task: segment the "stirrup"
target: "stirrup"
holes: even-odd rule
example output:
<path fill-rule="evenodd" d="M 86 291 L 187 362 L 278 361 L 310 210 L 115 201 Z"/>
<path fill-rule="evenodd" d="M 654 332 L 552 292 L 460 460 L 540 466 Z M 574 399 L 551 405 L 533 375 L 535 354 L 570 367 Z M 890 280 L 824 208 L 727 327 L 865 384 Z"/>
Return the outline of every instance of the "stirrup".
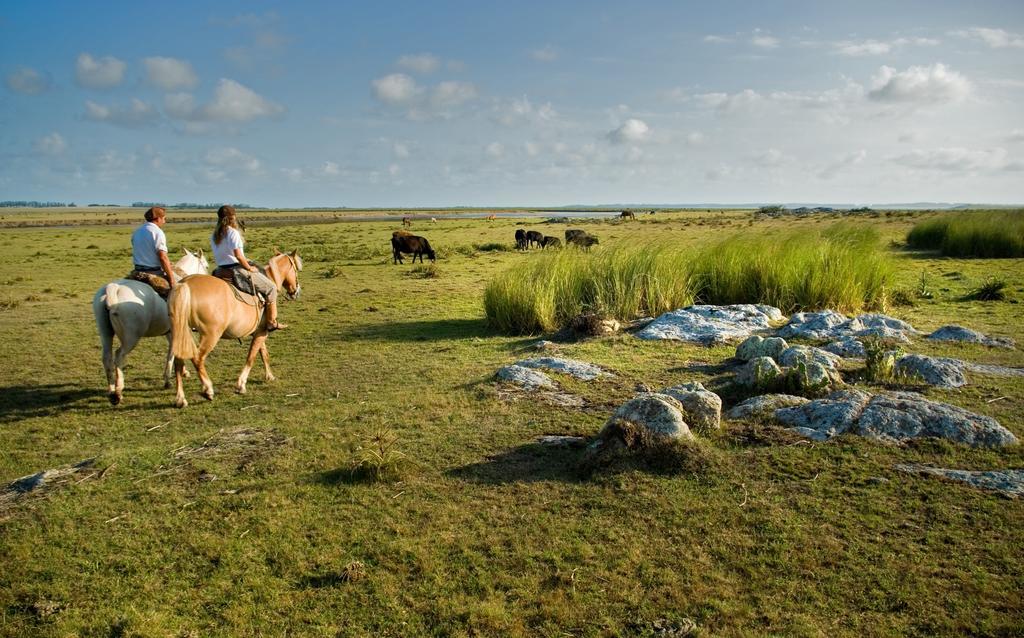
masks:
<path fill-rule="evenodd" d="M 267 332 L 271 332 L 283 329 L 286 329 L 289 325 L 276 321 L 272 323 L 268 322 L 267 325 Z"/>

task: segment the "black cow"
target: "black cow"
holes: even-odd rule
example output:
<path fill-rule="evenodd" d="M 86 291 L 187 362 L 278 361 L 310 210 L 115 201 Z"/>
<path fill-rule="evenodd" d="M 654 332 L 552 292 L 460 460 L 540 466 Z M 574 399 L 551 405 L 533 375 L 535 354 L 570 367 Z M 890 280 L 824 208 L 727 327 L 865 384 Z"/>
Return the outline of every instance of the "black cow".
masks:
<path fill-rule="evenodd" d="M 436 255 L 434 250 L 430 246 L 426 238 L 413 235 L 403 231 L 395 231 L 392 236 L 391 242 L 393 251 L 393 261 L 395 264 L 404 263 L 402 256 L 403 253 L 413 255 L 413 262 L 414 264 L 418 255 L 421 264 L 423 262 L 423 254 L 427 255 L 434 263 L 436 260 Z"/>
<path fill-rule="evenodd" d="M 528 248 L 528 244 L 526 236 L 526 232 L 522 229 L 517 229 L 515 232 L 515 238 L 516 248 L 519 250 L 525 250 Z"/>
<path fill-rule="evenodd" d="M 528 246 L 536 245 L 541 246 L 544 238 L 543 234 L 537 231 L 526 231 L 526 237 Z"/>
<path fill-rule="evenodd" d="M 582 237 L 587 235 L 586 231 L 577 229 L 569 229 L 564 232 L 566 244 L 573 244 L 576 237 Z"/>
<path fill-rule="evenodd" d="M 545 249 L 548 247 L 559 248 L 561 247 L 561 241 L 557 237 L 549 236 L 544 236 L 541 243 L 542 248 Z"/>
<path fill-rule="evenodd" d="M 582 237 L 576 238 L 576 245 L 588 251 L 590 250 L 591 246 L 599 244 L 598 238 L 589 234 Z"/>

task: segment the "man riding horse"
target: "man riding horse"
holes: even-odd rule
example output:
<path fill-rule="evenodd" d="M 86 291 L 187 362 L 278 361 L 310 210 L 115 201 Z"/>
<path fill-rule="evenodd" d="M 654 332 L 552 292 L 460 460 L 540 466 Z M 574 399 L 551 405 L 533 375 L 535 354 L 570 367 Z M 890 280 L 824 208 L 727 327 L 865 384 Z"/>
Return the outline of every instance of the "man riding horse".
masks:
<path fill-rule="evenodd" d="M 146 222 L 134 231 L 131 237 L 134 269 L 129 278 L 149 283 L 164 298 L 176 282 L 176 276 L 169 260 L 166 237 L 162 228 L 166 223 L 166 212 L 164 208 L 156 206 L 147 210 L 144 215 Z"/>

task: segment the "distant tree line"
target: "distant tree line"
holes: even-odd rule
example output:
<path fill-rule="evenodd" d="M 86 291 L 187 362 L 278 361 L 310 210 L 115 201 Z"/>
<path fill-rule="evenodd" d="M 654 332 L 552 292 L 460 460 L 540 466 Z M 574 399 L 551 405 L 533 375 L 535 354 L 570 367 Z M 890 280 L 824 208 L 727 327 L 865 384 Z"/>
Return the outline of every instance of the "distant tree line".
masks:
<path fill-rule="evenodd" d="M 185 202 L 178 203 L 169 205 L 162 202 L 152 202 L 136 201 L 131 204 L 132 207 L 143 208 L 148 208 L 156 206 L 171 209 L 217 209 L 223 204 L 219 203 L 210 203 L 204 204 Z M 253 206 L 246 204 L 232 204 L 237 209 L 251 209 Z"/>
<path fill-rule="evenodd" d="M 53 202 L 49 201 L 45 202 L 32 200 L 5 200 L 0 202 L 0 207 L 15 207 L 38 208 L 65 207 L 74 207 L 76 203 Z"/>

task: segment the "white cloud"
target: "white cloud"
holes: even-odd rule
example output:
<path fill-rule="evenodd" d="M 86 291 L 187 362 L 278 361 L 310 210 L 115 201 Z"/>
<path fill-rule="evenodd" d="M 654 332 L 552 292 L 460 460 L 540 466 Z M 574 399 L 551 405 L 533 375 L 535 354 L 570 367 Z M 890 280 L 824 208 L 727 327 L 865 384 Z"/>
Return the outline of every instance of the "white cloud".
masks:
<path fill-rule="evenodd" d="M 708 35 L 703 38 L 704 42 L 717 44 L 734 42 L 732 38 L 723 36 L 716 35 Z"/>
<path fill-rule="evenodd" d="M 304 180 L 304 174 L 302 170 L 298 168 L 282 168 L 281 173 L 291 182 L 296 183 L 300 182 Z"/>
<path fill-rule="evenodd" d="M 373 96 L 378 100 L 388 105 L 399 105 L 411 103 L 417 97 L 421 90 L 410 76 L 399 73 L 395 73 L 373 80 L 371 84 Z"/>
<path fill-rule="evenodd" d="M 882 41 L 870 39 L 859 41 L 845 40 L 834 43 L 835 52 L 840 55 L 851 57 L 857 57 L 873 55 L 883 55 L 888 54 L 898 48 L 910 45 L 921 46 L 934 46 L 940 44 L 939 40 L 930 38 L 917 37 L 913 38 L 898 38 L 888 41 Z"/>
<path fill-rule="evenodd" d="M 399 58 L 396 64 L 400 67 L 414 72 L 423 73 L 431 73 L 435 71 L 439 68 L 441 62 L 439 58 L 429 53 L 423 53 L 414 55 L 404 55 Z"/>
<path fill-rule="evenodd" d="M 752 45 L 760 48 L 771 49 L 777 48 L 779 45 L 779 39 L 769 36 L 754 36 L 751 40 Z"/>
<path fill-rule="evenodd" d="M 102 182 L 109 182 L 117 180 L 123 180 L 134 174 L 137 158 L 135 154 L 123 154 L 113 150 L 109 150 L 96 154 L 89 154 L 81 168 L 86 173 L 93 179 Z"/>
<path fill-rule="evenodd" d="M 154 106 L 137 98 L 132 98 L 130 106 L 126 107 L 101 105 L 91 101 L 85 101 L 86 117 L 91 120 L 129 128 L 135 128 L 152 124 L 159 118 L 159 113 Z"/>
<path fill-rule="evenodd" d="M 644 121 L 634 118 L 630 118 L 617 128 L 607 134 L 608 139 L 613 143 L 622 144 L 627 144 L 643 142 L 650 136 L 650 128 Z"/>
<path fill-rule="evenodd" d="M 99 89 L 112 88 L 122 83 L 127 65 L 122 61 L 111 56 L 107 56 L 100 58 L 94 58 L 90 53 L 81 53 L 78 57 L 76 63 L 76 79 L 79 84 L 88 88 Z"/>
<path fill-rule="evenodd" d="M 284 113 L 284 107 L 269 101 L 243 85 L 233 80 L 227 79 L 221 79 L 218 83 L 212 102 L 200 109 L 205 119 L 220 121 L 244 122 L 263 117 L 272 117 Z"/>
<path fill-rule="evenodd" d="M 873 79 L 873 87 L 868 94 L 870 99 L 881 102 L 916 103 L 931 104 L 963 100 L 969 95 L 972 89 L 971 83 L 961 74 L 948 68 L 944 64 L 939 63 L 929 66 L 912 66 L 904 71 L 898 71 L 892 67 L 882 66 Z"/>
<path fill-rule="evenodd" d="M 1024 141 L 1024 129 L 1014 129 L 1007 135 L 1006 139 L 1011 142 L 1019 142 Z"/>
<path fill-rule="evenodd" d="M 454 81 L 445 81 L 440 83 L 431 91 L 429 100 L 432 106 L 438 108 L 446 108 L 460 105 L 477 97 L 477 89 L 473 84 L 464 82 Z"/>
<path fill-rule="evenodd" d="M 722 112 L 750 111 L 764 102 L 764 97 L 752 89 L 746 89 L 737 93 L 731 94 L 718 92 L 699 94 L 694 96 L 698 103 L 706 107 L 715 108 Z"/>
<path fill-rule="evenodd" d="M 500 104 L 496 118 L 499 123 L 505 126 L 512 126 L 526 124 L 538 124 L 552 121 L 557 118 L 558 114 L 550 103 L 546 103 L 539 105 L 533 105 L 527 97 L 523 95 L 522 99 L 514 99 L 506 104 Z"/>
<path fill-rule="evenodd" d="M 397 164 L 393 163 L 388 166 L 388 171 L 389 175 L 393 177 L 398 175 L 401 171 L 401 167 Z"/>
<path fill-rule="evenodd" d="M 1018 164 L 1007 161 L 1007 151 L 1001 147 L 988 150 L 973 150 L 960 147 L 951 147 L 926 150 L 919 149 L 908 153 L 890 158 L 895 163 L 917 169 L 951 172 L 989 171 L 998 170 L 1018 170 Z"/>
<path fill-rule="evenodd" d="M 1002 29 L 978 27 L 951 32 L 951 35 L 980 40 L 992 48 L 1024 48 L 1024 35 L 1008 32 Z"/>
<path fill-rule="evenodd" d="M 697 146 L 703 144 L 705 140 L 705 136 L 699 132 L 690 132 L 685 136 L 685 140 L 688 145 L 693 146 Z"/>
<path fill-rule="evenodd" d="M 524 143 L 524 149 L 527 155 L 533 157 L 537 156 L 541 151 L 541 145 L 535 142 L 528 141 Z"/>
<path fill-rule="evenodd" d="M 409 158 L 411 154 L 409 149 L 407 145 L 403 143 L 395 142 L 392 147 L 392 151 L 395 158 L 400 159 L 405 159 Z"/>
<path fill-rule="evenodd" d="M 332 177 L 339 176 L 342 172 L 339 165 L 337 163 L 330 161 L 325 161 L 321 168 L 321 173 L 325 176 Z"/>
<path fill-rule="evenodd" d="M 773 168 L 778 167 L 791 161 L 792 159 L 777 149 L 773 148 L 768 149 L 748 156 L 750 160 L 754 165 L 766 168 Z"/>
<path fill-rule="evenodd" d="M 63 137 L 57 132 L 53 132 L 35 141 L 35 150 L 41 154 L 55 156 L 61 155 L 67 150 L 67 144 Z"/>
<path fill-rule="evenodd" d="M 51 84 L 49 78 L 41 74 L 34 69 L 27 67 L 19 67 L 6 77 L 6 84 L 11 91 L 27 95 L 34 95 L 42 93 L 49 89 Z"/>
<path fill-rule="evenodd" d="M 550 62 L 556 60 L 558 57 L 558 52 L 552 45 L 547 45 L 530 51 L 530 55 L 534 60 L 542 62 Z"/>
<path fill-rule="evenodd" d="M 486 146 L 484 150 L 486 155 L 491 158 L 499 158 L 503 156 L 505 151 L 504 145 L 498 142 L 492 142 Z"/>
<path fill-rule="evenodd" d="M 273 117 L 284 113 L 284 107 L 268 100 L 238 82 L 228 79 L 221 79 L 215 89 L 213 98 L 209 104 L 197 105 L 194 96 L 188 93 L 172 93 L 164 96 L 164 110 L 170 117 L 188 121 L 185 132 L 197 134 L 209 133 L 212 129 L 208 122 L 245 122 L 264 117 Z"/>
<path fill-rule="evenodd" d="M 845 169 L 863 162 L 867 156 L 867 151 L 862 149 L 857 151 L 846 154 L 842 156 L 835 161 L 827 165 L 819 171 L 818 176 L 823 179 L 832 179 Z"/>
<path fill-rule="evenodd" d="M 232 173 L 238 173 L 257 174 L 261 168 L 260 160 L 233 147 L 227 147 L 209 150 L 204 157 L 206 164 L 223 174 Z"/>
<path fill-rule="evenodd" d="M 166 91 L 173 91 L 181 89 L 191 89 L 198 85 L 198 78 L 190 63 L 173 58 L 165 57 L 147 57 L 142 60 L 146 71 L 146 78 L 148 82 Z"/>

